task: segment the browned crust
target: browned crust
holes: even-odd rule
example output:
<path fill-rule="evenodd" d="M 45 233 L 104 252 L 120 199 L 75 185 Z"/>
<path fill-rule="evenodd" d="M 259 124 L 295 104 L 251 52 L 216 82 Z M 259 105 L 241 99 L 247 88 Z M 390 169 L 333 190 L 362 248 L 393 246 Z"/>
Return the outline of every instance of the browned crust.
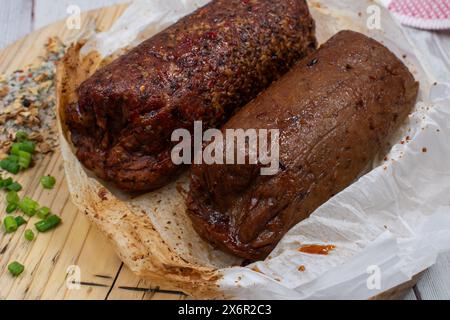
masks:
<path fill-rule="evenodd" d="M 99 54 L 91 51 L 86 57 L 80 58 L 80 51 L 84 43 L 77 43 L 70 48 L 65 57 L 58 65 L 57 78 L 57 109 L 59 133 L 67 180 L 74 203 L 80 208 L 84 208 L 84 213 L 95 226 L 111 240 L 121 260 L 136 274 L 165 289 L 181 291 L 198 298 L 206 298 L 223 297 L 217 289 L 217 282 L 221 277 L 215 268 L 198 265 L 187 261 L 176 253 L 164 240 L 152 224 L 146 212 L 137 212 L 129 208 L 125 202 L 120 200 L 95 179 L 89 178 L 79 161 L 75 157 L 68 139 L 69 132 L 63 123 L 65 106 L 76 98 L 75 89 L 80 82 L 91 74 L 101 62 Z"/>
<path fill-rule="evenodd" d="M 215 0 L 190 15 L 185 17 L 103 68 L 98 70 L 77 88 L 78 100 L 66 105 L 65 119 L 72 134 L 71 138 L 76 148 L 77 156 L 84 165 L 102 178 L 113 181 L 122 189 L 132 191 L 151 191 L 165 185 L 180 173 L 183 167 L 173 164 L 170 156 L 173 143 L 169 140 L 173 130 L 181 128 L 192 130 L 194 120 L 202 120 L 205 129 L 222 125 L 236 109 L 246 104 L 273 81 L 286 72 L 297 61 L 316 48 L 314 24 L 304 0 L 279 0 L 274 2 L 269 0 Z"/>

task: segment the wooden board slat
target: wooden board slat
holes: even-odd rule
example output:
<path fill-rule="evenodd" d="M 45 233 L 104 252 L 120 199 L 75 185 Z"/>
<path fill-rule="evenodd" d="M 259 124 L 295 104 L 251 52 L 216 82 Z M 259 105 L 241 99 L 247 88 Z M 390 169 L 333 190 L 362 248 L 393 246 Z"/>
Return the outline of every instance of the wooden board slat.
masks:
<path fill-rule="evenodd" d="M 153 292 L 151 293 L 146 293 L 143 298 L 143 300 L 185 300 L 186 298 L 186 296 L 182 295 L 178 295 L 170 293 L 162 293 L 158 292 L 154 293 Z"/>
<path fill-rule="evenodd" d="M 417 292 L 421 299 L 426 300 L 450 300 L 450 253 L 446 253 L 439 256 L 436 264 L 428 269 L 420 280 L 417 285 Z"/>
<path fill-rule="evenodd" d="M 7 270 L 7 266 L 10 262 L 15 260 L 23 262 L 28 256 L 35 243 L 33 242 L 27 242 L 23 237 L 23 230 L 33 223 L 32 218 L 27 225 L 20 227 L 19 231 L 12 234 L 5 234 L 3 228 L 1 229 L 0 247 L 2 248 L 0 258 L 0 280 L 2 284 L 0 287 L 0 297 L 6 298 L 11 290 L 16 287 L 19 282 L 28 283 L 29 279 L 25 273 L 23 278 L 15 279 L 10 276 Z M 57 157 L 54 158 L 47 156 L 37 163 L 35 168 L 18 177 L 18 181 L 23 185 L 25 191 L 21 193 L 32 196 L 41 189 L 39 187 L 39 178 L 35 178 L 42 176 L 49 166 L 54 166 L 57 160 Z M 4 213 L 5 202 L 4 199 L 4 192 L 2 196 L 0 208 Z M 1 214 L 1 219 L 3 220 L 5 214 Z M 37 251 L 36 256 L 39 254 Z"/>
<path fill-rule="evenodd" d="M 8 293 L 5 298 L 12 299 L 20 299 L 24 298 L 31 283 L 37 278 L 43 275 L 37 272 L 40 266 L 41 261 L 51 261 L 51 263 L 46 263 L 46 272 L 50 272 L 53 267 L 54 257 L 49 257 L 49 260 L 45 259 L 47 250 L 55 251 L 59 250 L 61 238 L 65 237 L 73 220 L 76 215 L 65 215 L 61 213 L 64 223 L 52 233 L 36 234 L 36 239 L 31 242 L 26 241 L 23 236 L 23 232 L 25 228 L 32 228 L 34 223 L 38 221 L 37 217 L 29 218 L 27 226 L 23 226 L 11 236 L 16 239 L 15 246 L 9 246 L 8 250 L 13 253 L 14 259 L 26 265 L 29 271 L 24 273 L 20 278 L 15 280 Z M 47 173 L 54 174 L 59 182 L 55 187 L 54 194 L 67 186 L 62 179 L 63 174 L 61 169 L 58 175 L 58 163 L 61 157 L 53 156 L 48 163 L 44 162 L 42 166 L 34 169 L 40 170 L 39 174 L 33 177 L 31 188 L 25 193 L 37 201 L 43 206 L 51 207 L 54 212 L 60 213 L 63 206 L 68 201 L 68 197 L 55 202 L 56 198 L 43 191 L 44 190 L 39 184 L 39 177 Z M 6 277 L 10 275 L 5 272 L 2 276 Z"/>
<path fill-rule="evenodd" d="M 61 214 L 64 223 L 52 232 L 41 234 L 31 243 L 26 241 L 23 237 L 24 226 L 16 233 L 9 235 L 0 230 L 0 299 L 105 299 L 111 290 L 112 282 L 119 273 L 122 264 L 107 239 L 95 229 L 70 201 L 69 192 L 64 178 L 63 165 L 59 152 L 55 152 L 52 156 L 48 156 L 37 162 L 35 167 L 15 177 L 24 187 L 21 196 L 28 195 L 43 205 L 49 206 L 56 213 Z M 42 54 L 44 44 L 50 36 L 57 36 L 64 40 L 75 38 L 93 24 L 97 29 L 106 30 L 124 10 L 126 6 L 118 6 L 83 14 L 82 30 L 70 30 L 65 27 L 65 21 L 58 22 L 28 35 L 0 53 L 0 73 L 10 73 L 35 61 L 38 56 Z M 66 285 L 67 267 L 75 264 L 80 267 L 82 284 L 79 290 L 69 290 Z M 12 278 L 7 269 L 7 265 L 14 260 L 18 260 L 26 266 L 25 272 L 19 278 Z M 49 173 L 57 178 L 58 183 L 53 191 L 44 190 L 39 183 L 39 177 Z M 0 196 L 0 219 L 4 218 L 4 192 Z M 32 218 L 28 224 L 29 228 L 37 218 Z"/>
<path fill-rule="evenodd" d="M 414 289 L 412 288 L 408 290 L 408 291 L 403 298 L 403 300 L 417 300 L 416 295 L 415 297 Z"/>
<path fill-rule="evenodd" d="M 86 239 L 86 242 L 76 264 L 80 267 L 81 273 L 81 281 L 85 283 L 95 283 L 103 286 L 81 285 L 79 290 L 67 290 L 64 299 L 76 300 L 83 299 L 106 299 L 115 278 L 120 268 L 122 263 L 118 257 L 114 252 L 112 246 L 100 232 L 94 228 L 91 228 Z"/>
<path fill-rule="evenodd" d="M 0 28 L 2 35 L 0 38 L 0 47 L 1 49 L 32 31 L 32 13 L 33 11 L 32 0 L 0 0 Z"/>
<path fill-rule="evenodd" d="M 131 290 L 123 289 L 123 287 L 130 288 L 150 288 L 151 284 L 148 282 L 139 278 L 127 267 L 123 266 L 114 286 L 111 291 L 108 297 L 108 300 L 118 300 L 122 299 L 137 300 L 141 300 L 145 297 L 145 292 L 141 291 L 135 291 Z"/>
<path fill-rule="evenodd" d="M 72 225 L 71 231 L 68 235 L 56 261 L 53 269 L 47 279 L 43 278 L 33 281 L 28 292 L 25 297 L 27 299 L 63 299 L 65 296 L 67 291 L 66 280 L 68 267 L 74 265 L 78 265 L 79 256 L 86 244 L 87 235 L 91 227 L 89 221 L 81 214 L 77 213 L 77 209 L 70 200 L 63 209 L 66 214 L 75 215 L 75 219 Z M 44 265 L 41 269 L 45 269 Z"/>

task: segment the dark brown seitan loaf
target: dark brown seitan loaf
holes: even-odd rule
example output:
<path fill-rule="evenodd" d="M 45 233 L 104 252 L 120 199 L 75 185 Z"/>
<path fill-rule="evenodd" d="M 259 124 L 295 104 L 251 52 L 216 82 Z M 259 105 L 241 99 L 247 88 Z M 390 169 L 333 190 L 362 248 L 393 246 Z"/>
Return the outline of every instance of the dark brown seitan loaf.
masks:
<path fill-rule="evenodd" d="M 187 203 L 189 213 L 195 228 L 202 237 L 222 249 L 248 259 L 261 259 L 267 256 L 283 236 L 293 225 L 306 218 L 319 206 L 353 182 L 381 148 L 385 145 L 387 139 L 407 116 L 416 100 L 418 85 L 404 64 L 381 44 L 361 34 L 345 30 L 332 38 L 317 51 L 299 63 L 288 73 L 230 119 L 224 128 L 257 129 L 280 129 L 280 170 L 274 176 L 261 176 L 257 165 L 193 165 L 191 176 L 191 188 Z"/>
<path fill-rule="evenodd" d="M 152 190 L 164 185 L 177 175 L 182 168 L 173 164 L 169 155 L 173 144 L 170 140 L 173 129 L 184 128 L 192 130 L 194 120 L 203 120 L 205 128 L 222 125 L 238 107 L 242 107 L 307 54 L 315 49 L 314 23 L 304 0 L 216 0 L 179 21 L 97 72 L 78 88 L 78 104 L 70 105 L 66 111 L 68 127 L 80 161 L 102 178 L 114 181 L 122 189 L 134 191 Z"/>

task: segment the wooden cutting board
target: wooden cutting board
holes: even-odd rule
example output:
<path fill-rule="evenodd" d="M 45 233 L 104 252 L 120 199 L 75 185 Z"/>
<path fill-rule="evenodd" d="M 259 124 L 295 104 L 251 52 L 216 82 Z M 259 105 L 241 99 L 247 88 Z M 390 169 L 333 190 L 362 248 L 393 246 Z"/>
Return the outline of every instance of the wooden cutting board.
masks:
<path fill-rule="evenodd" d="M 23 236 L 24 227 L 12 235 L 5 234 L 2 227 L 0 233 L 0 299 L 184 299 L 183 295 L 148 291 L 144 289 L 155 289 L 151 284 L 139 279 L 122 264 L 105 237 L 96 230 L 71 202 L 69 192 L 64 177 L 63 161 L 58 151 L 41 160 L 31 169 L 15 177 L 24 188 L 20 195 L 28 195 L 43 205 L 49 206 L 55 212 L 62 216 L 63 224 L 52 232 L 38 235 L 35 241 L 31 242 L 26 241 Z M 57 36 L 64 42 L 70 41 L 86 31 L 94 24 L 98 30 L 107 30 L 125 9 L 127 5 L 118 5 L 88 12 L 82 15 L 80 30 L 68 30 L 65 21 L 57 22 L 32 33 L 0 52 L 0 73 L 10 73 L 27 66 L 44 53 L 44 45 L 49 37 Z M 66 285 L 67 268 L 74 265 L 80 267 L 82 283 L 79 290 L 68 289 Z M 21 262 L 26 268 L 23 274 L 16 279 L 12 278 L 7 269 L 7 265 L 14 260 Z M 49 173 L 57 179 L 57 184 L 53 190 L 45 191 L 39 186 L 39 178 Z M 0 198 L 1 222 L 4 217 L 5 195 L 1 191 Z"/>
<path fill-rule="evenodd" d="M 41 160 L 31 169 L 15 177 L 24 188 L 20 195 L 28 195 L 43 205 L 50 207 L 52 211 L 62 216 L 63 224 L 51 232 L 38 235 L 35 241 L 31 242 L 26 241 L 23 236 L 24 227 L 12 235 L 8 235 L 0 230 L 0 299 L 184 299 L 185 296 L 162 291 L 165 288 L 154 288 L 152 284 L 138 278 L 120 261 L 105 237 L 96 230 L 72 203 L 64 176 L 63 163 L 59 151 Z M 90 28 L 94 24 L 98 30 L 107 30 L 125 9 L 127 5 L 118 5 L 88 12 L 82 15 L 80 30 L 68 30 L 65 21 L 57 22 L 32 33 L 0 52 L 0 73 L 10 73 L 31 63 L 44 53 L 44 45 L 49 37 L 57 36 L 64 42 L 69 42 Z M 417 278 L 374 298 L 391 299 L 399 298 L 416 283 Z M 69 289 L 66 284 L 67 272 L 71 266 L 79 266 L 81 283 L 78 289 Z M 45 191 L 39 186 L 39 178 L 47 173 L 57 178 L 57 184 L 53 190 Z M 15 259 L 25 265 L 25 272 L 18 278 L 11 277 L 6 266 Z M 2 222 L 4 217 L 4 192 L 0 196 L 0 215 Z"/>

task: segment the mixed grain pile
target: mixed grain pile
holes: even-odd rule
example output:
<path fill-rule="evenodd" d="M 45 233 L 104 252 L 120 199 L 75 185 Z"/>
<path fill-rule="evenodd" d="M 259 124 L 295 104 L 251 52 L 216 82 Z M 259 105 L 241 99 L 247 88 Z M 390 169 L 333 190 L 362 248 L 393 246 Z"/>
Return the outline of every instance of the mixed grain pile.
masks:
<path fill-rule="evenodd" d="M 56 130 L 56 115 L 55 108 L 56 104 L 55 85 L 56 62 L 64 55 L 66 49 L 63 43 L 56 38 L 49 38 L 45 48 L 45 54 L 34 64 L 26 68 L 18 70 L 9 75 L 0 75 L 0 160 L 6 157 L 8 153 L 16 132 L 21 131 L 27 132 L 30 139 L 36 141 L 37 145 L 36 151 L 43 154 L 51 152 L 58 146 L 58 140 Z"/>

